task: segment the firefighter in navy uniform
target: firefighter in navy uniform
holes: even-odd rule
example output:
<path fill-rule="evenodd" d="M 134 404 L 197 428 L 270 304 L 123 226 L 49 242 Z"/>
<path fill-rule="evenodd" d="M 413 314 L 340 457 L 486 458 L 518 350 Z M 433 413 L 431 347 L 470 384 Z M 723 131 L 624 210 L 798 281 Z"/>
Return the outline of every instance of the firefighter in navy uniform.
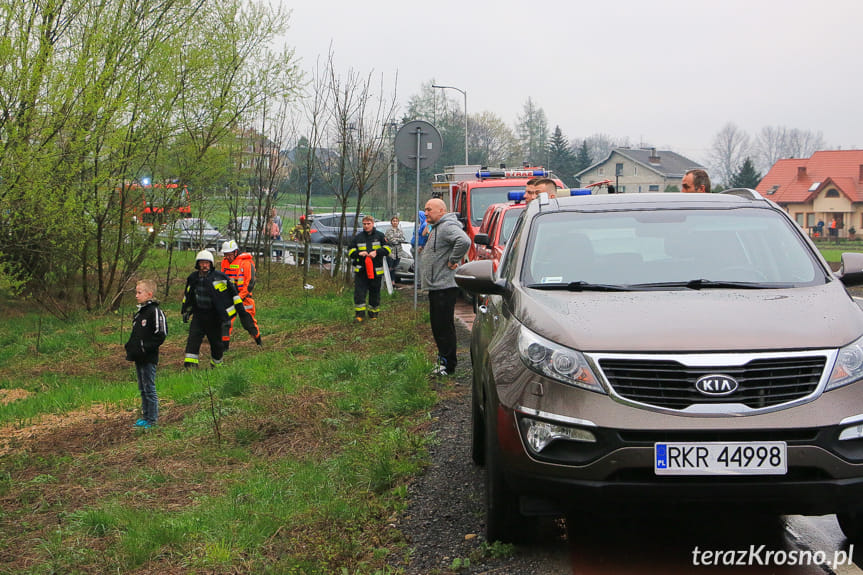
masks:
<path fill-rule="evenodd" d="M 181 312 L 185 324 L 192 318 L 185 350 L 184 367 L 189 368 L 198 367 L 200 348 L 205 336 L 208 340 L 211 352 L 211 366 L 217 366 L 221 364 L 224 351 L 222 340 L 223 325 L 230 323 L 237 313 L 237 307 L 242 307 L 242 301 L 234 284 L 225 274 L 214 269 L 214 259 L 211 251 L 203 250 L 196 255 L 195 271 L 187 277 Z"/>
<path fill-rule="evenodd" d="M 384 259 L 391 254 L 391 249 L 387 243 L 385 234 L 375 228 L 373 216 L 365 216 L 362 221 L 363 229 L 352 240 L 349 246 L 348 255 L 353 262 L 355 290 L 354 289 L 355 322 L 362 322 L 366 315 L 366 295 L 368 292 L 368 317 L 373 320 L 378 318 L 381 295 L 381 286 L 384 270 Z"/>

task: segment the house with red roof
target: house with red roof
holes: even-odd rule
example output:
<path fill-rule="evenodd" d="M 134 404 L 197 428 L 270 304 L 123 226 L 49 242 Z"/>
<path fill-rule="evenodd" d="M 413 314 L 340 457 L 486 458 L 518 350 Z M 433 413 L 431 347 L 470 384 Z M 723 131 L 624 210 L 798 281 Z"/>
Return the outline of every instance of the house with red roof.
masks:
<path fill-rule="evenodd" d="M 847 237 L 849 228 L 863 230 L 863 150 L 831 150 L 815 152 L 810 158 L 783 159 L 776 162 L 755 189 L 763 196 L 775 202 L 788 212 L 797 223 L 812 235 L 830 235 L 831 222 L 835 221 L 835 228 L 839 237 Z"/>

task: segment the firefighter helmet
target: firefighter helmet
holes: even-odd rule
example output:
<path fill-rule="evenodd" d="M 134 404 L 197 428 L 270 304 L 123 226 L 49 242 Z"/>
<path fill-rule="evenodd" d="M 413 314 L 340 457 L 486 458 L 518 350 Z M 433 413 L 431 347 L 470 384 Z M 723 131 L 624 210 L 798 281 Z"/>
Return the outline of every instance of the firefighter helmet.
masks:
<path fill-rule="evenodd" d="M 236 241 L 232 240 L 228 240 L 223 243 L 221 249 L 221 253 L 224 254 L 235 251 L 239 251 L 239 247 Z"/>
<path fill-rule="evenodd" d="M 212 253 L 208 250 L 203 250 L 198 252 L 196 256 L 196 261 L 195 268 L 199 270 L 199 261 L 207 261 L 211 263 L 211 266 L 214 266 L 214 259 Z"/>

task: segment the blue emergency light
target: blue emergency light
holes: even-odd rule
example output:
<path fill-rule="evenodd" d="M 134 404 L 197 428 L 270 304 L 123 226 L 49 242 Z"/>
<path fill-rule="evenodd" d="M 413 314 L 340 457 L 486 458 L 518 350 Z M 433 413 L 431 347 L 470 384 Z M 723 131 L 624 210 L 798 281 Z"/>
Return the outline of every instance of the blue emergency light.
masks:
<path fill-rule="evenodd" d="M 591 195 L 591 189 L 589 188 L 575 188 L 570 190 L 570 195 L 573 196 L 578 196 Z"/>
<path fill-rule="evenodd" d="M 546 169 L 515 169 L 513 170 L 481 170 L 476 173 L 476 177 L 480 179 L 487 178 L 519 178 L 544 177 L 548 177 L 549 173 Z"/>
<path fill-rule="evenodd" d="M 509 191 L 507 197 L 508 201 L 512 201 L 518 203 L 522 202 L 524 200 L 525 192 L 517 190 Z"/>

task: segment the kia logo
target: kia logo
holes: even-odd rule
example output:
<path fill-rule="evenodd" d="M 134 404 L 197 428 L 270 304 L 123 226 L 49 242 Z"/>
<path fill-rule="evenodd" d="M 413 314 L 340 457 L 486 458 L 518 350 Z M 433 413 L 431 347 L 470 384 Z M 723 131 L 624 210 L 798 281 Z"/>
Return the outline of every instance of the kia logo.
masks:
<path fill-rule="evenodd" d="M 739 386 L 738 382 L 733 378 L 729 376 L 718 374 L 710 374 L 700 377 L 695 383 L 696 389 L 701 393 L 708 396 L 721 396 L 728 395 L 736 391 Z"/>

